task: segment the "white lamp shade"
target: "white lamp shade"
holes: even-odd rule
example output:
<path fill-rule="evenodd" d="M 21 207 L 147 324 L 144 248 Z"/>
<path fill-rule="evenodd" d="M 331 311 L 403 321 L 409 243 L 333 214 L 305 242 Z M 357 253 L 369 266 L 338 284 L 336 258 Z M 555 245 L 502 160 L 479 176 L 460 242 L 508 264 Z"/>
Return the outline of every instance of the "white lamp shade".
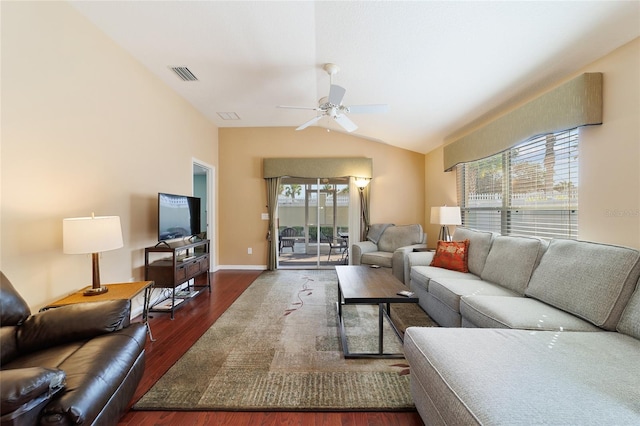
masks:
<path fill-rule="evenodd" d="M 460 208 L 455 206 L 450 207 L 446 206 L 439 207 L 431 207 L 431 224 L 446 225 L 461 225 L 461 215 Z"/>
<path fill-rule="evenodd" d="M 76 254 L 97 253 L 123 247 L 123 242 L 120 219 L 118 216 L 105 216 L 101 217 L 91 217 L 71 218 L 63 219 L 63 252 L 67 254 Z"/>

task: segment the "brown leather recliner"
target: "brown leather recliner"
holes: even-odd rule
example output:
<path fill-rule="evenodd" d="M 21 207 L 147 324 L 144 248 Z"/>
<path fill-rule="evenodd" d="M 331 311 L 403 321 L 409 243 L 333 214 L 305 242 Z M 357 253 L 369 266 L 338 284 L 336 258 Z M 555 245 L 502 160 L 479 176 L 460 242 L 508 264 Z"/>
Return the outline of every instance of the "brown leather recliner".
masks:
<path fill-rule="evenodd" d="M 86 424 L 115 425 L 126 410 L 144 371 L 144 348 L 146 340 L 146 328 L 142 323 L 129 324 L 130 303 L 126 300 L 81 303 L 53 309 L 31 315 L 29 307 L 2 272 L 0 272 L 0 366 L 1 425 L 74 425 Z"/>

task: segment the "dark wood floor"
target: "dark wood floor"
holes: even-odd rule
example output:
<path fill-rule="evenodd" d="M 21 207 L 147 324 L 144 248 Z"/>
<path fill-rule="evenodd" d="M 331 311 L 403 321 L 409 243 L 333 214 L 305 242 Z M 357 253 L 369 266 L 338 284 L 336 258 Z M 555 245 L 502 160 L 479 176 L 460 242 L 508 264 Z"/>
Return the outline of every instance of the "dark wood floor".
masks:
<path fill-rule="evenodd" d="M 181 309 L 177 310 L 173 321 L 165 313 L 154 313 L 149 322 L 155 342 L 147 341 L 146 352 L 146 366 L 144 375 L 132 401 L 136 401 L 164 374 L 259 275 L 261 271 L 219 271 L 212 274 L 212 291 L 210 295 L 206 292 L 193 299 Z M 258 426 L 331 425 L 368 426 L 378 425 L 401 426 L 423 426 L 422 422 L 417 412 L 229 412 L 211 411 L 203 412 L 175 411 L 128 411 L 118 423 L 122 426 L 170 425 L 245 425 Z"/>

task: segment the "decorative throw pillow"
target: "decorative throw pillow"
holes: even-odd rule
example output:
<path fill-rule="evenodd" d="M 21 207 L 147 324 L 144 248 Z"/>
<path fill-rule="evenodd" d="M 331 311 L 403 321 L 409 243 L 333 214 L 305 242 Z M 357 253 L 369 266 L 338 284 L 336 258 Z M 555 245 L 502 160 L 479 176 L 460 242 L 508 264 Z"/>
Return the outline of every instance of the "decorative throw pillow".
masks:
<path fill-rule="evenodd" d="M 454 241 L 450 242 L 442 241 L 438 241 L 436 251 L 430 266 L 433 266 L 448 269 L 461 272 L 469 272 L 468 267 L 468 255 L 469 239 L 462 241 Z"/>

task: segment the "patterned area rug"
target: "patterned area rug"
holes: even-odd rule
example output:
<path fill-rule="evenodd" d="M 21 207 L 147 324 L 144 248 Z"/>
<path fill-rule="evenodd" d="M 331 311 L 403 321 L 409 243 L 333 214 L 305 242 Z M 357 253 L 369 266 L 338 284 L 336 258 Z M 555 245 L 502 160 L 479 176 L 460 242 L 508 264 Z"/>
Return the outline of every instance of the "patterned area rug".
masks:
<path fill-rule="evenodd" d="M 415 408 L 409 392 L 409 369 L 404 359 L 343 359 L 336 318 L 337 278 L 334 270 L 268 271 L 263 273 L 186 353 L 133 407 L 137 410 L 254 410 L 260 411 L 327 410 L 409 410 Z M 377 351 L 377 306 L 363 305 L 348 305 L 343 308 L 350 351 Z M 401 328 L 407 325 L 434 326 L 432 320 L 415 304 L 392 304 L 392 317 L 404 318 Z M 385 321 L 385 351 L 402 351 L 402 343 Z"/>

